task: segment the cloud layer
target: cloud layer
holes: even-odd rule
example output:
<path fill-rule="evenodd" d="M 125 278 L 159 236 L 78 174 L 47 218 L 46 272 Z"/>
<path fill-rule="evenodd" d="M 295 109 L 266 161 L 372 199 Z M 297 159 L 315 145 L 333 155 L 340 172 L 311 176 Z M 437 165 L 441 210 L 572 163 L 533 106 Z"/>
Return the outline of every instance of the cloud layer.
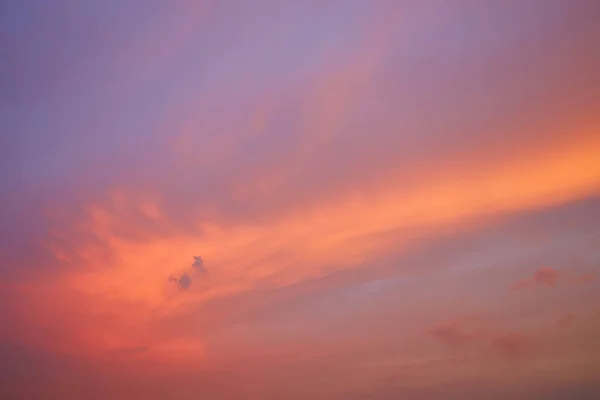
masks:
<path fill-rule="evenodd" d="M 597 370 L 577 367 L 598 364 L 597 277 L 600 255 L 597 244 L 600 222 L 600 77 L 598 3 L 539 0 L 491 2 L 291 2 L 261 1 L 224 5 L 221 1 L 126 1 L 80 2 L 57 0 L 50 5 L 9 1 L 0 14 L 0 45 L 4 59 L 0 81 L 0 306 L 0 351 L 0 398 L 115 398 L 349 399 L 364 398 L 476 399 L 494 392 L 500 398 L 543 398 L 573 387 L 573 393 L 594 393 Z M 528 376 L 526 388 L 516 376 Z"/>

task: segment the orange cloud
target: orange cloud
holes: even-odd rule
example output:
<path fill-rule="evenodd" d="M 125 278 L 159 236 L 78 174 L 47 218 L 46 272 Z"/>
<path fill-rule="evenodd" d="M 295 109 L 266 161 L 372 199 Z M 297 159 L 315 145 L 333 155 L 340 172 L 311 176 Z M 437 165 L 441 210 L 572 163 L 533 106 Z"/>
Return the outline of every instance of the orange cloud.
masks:
<path fill-rule="evenodd" d="M 115 191 L 109 201 L 88 206 L 88 219 L 70 232 L 61 232 L 63 239 L 50 245 L 57 257 L 70 262 L 73 266 L 47 283 L 75 303 L 85 304 L 132 322 L 142 333 L 146 324 L 192 306 L 260 287 L 282 287 L 304 280 L 325 276 L 336 270 L 354 268 L 377 254 L 407 249 L 428 233 L 447 228 L 456 229 L 488 216 L 547 206 L 583 196 L 594 191 L 600 181 L 600 170 L 592 160 L 600 154 L 600 147 L 583 141 L 579 146 L 571 144 L 572 150 L 528 156 L 526 160 L 507 160 L 505 164 L 470 172 L 470 179 L 465 181 L 463 170 L 449 171 L 424 179 L 420 184 L 405 189 L 383 182 L 368 193 L 336 198 L 308 208 L 293 210 L 274 219 L 236 224 L 205 213 L 193 231 L 180 229 L 161 206 L 160 196 L 130 195 L 127 190 Z M 554 286 L 561 275 L 552 269 L 541 269 L 531 278 L 517 285 L 523 287 L 531 284 Z M 199 253 L 211 265 L 211 272 L 199 280 L 194 277 L 197 268 L 189 267 L 192 256 Z M 435 330 L 437 337 L 457 343 L 467 340 L 468 335 L 446 327 Z M 174 274 L 181 277 L 187 274 L 184 284 L 187 289 L 184 294 L 167 281 Z M 126 346 L 115 338 L 122 334 L 116 329 L 114 346 Z M 103 257 L 104 249 L 109 249 L 111 257 Z M 94 241 L 81 240 L 87 236 L 94 236 Z M 59 243 L 79 243 L 76 247 Z M 388 232 L 404 232 L 389 236 Z M 99 335 L 90 332 L 90 339 Z M 585 144 L 586 152 L 579 150 Z"/>
<path fill-rule="evenodd" d="M 514 332 L 499 335 L 493 338 L 491 342 L 494 349 L 502 354 L 513 357 L 522 355 L 531 349 L 532 342 L 530 338 L 521 333 Z"/>
<path fill-rule="evenodd" d="M 383 162 L 375 150 L 373 160 L 355 164 L 352 156 L 340 161 L 335 146 L 357 139 L 362 146 L 369 146 L 369 135 L 355 135 L 349 141 L 340 136 L 369 90 L 378 88 L 376 78 L 390 43 L 380 41 L 395 24 L 391 23 L 369 35 L 361 47 L 317 72 L 317 79 L 301 90 L 295 85 L 293 96 L 278 89 L 251 105 L 251 118 L 240 117 L 237 109 L 226 107 L 215 123 L 207 114 L 185 121 L 185 134 L 174 142 L 169 178 L 192 177 L 181 181 L 186 194 L 199 170 L 225 169 L 229 181 L 213 185 L 226 194 L 222 197 L 210 197 L 212 186 L 207 191 L 209 200 L 202 201 L 191 195 L 190 208 L 180 207 L 170 187 L 141 168 L 147 179 L 138 187 L 135 179 L 116 186 L 106 199 L 90 199 L 83 219 L 64 219 L 51 228 L 46 243 L 63 269 L 54 276 L 45 277 L 20 290 L 33 325 L 36 320 L 51 324 L 49 316 L 71 320 L 70 335 L 90 347 L 102 349 L 144 345 L 169 348 L 173 338 L 159 337 L 148 327 L 164 318 L 217 299 L 262 288 L 275 288 L 325 276 L 341 269 L 359 268 L 374 258 L 393 252 L 400 252 L 441 231 L 466 229 L 472 224 L 515 212 L 544 208 L 596 194 L 600 192 L 600 142 L 595 131 L 562 131 L 545 142 L 509 147 L 482 146 L 437 158 L 403 162 L 396 152 L 400 147 L 394 140 L 409 130 L 398 117 L 360 127 L 366 132 L 377 130 L 390 132 L 383 142 L 393 149 L 394 158 Z M 259 137 L 291 105 L 300 104 L 299 134 L 293 147 L 273 151 L 278 156 L 257 165 L 236 164 L 237 148 L 246 144 L 245 139 Z M 432 335 L 454 344 L 468 341 L 472 334 L 451 326 L 434 327 Z M 119 321 L 98 327 L 78 318 L 89 310 Z M 519 286 L 534 284 L 554 286 L 559 277 L 542 271 Z M 196 25 L 189 23 L 175 30 L 178 50 L 187 41 L 190 28 Z M 154 43 L 141 41 L 142 60 L 151 59 Z M 328 170 L 337 168 L 343 172 L 330 179 L 320 179 Z M 181 110 L 170 110 L 169 123 L 181 117 Z M 251 210 L 240 218 L 235 213 L 238 208 Z M 203 254 L 189 269 L 191 256 Z M 220 203 L 227 203 L 234 211 L 223 211 Z M 207 124 L 213 135 L 200 135 Z M 166 68 L 172 61 L 167 58 L 158 69 Z M 191 23 L 201 16 L 197 14 L 185 20 Z M 173 27 L 171 19 L 166 18 L 164 27 Z M 210 267 L 210 274 L 205 274 L 204 259 Z M 58 296 L 51 308 L 44 305 Z M 300 101 L 286 102 L 297 94 Z M 156 46 L 161 54 L 164 41 Z M 196 116 L 198 105 L 189 113 Z"/>

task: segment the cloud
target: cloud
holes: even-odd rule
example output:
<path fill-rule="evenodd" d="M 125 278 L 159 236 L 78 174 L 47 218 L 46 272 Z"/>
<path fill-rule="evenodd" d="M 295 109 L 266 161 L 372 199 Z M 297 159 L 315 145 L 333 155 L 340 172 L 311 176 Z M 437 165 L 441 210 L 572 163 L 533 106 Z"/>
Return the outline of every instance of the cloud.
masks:
<path fill-rule="evenodd" d="M 175 283 L 181 288 L 185 290 L 189 289 L 192 283 L 192 279 L 189 275 L 188 273 L 184 273 L 179 277 L 177 277 L 172 275 L 168 278 L 168 282 L 171 283 Z"/>
<path fill-rule="evenodd" d="M 556 326 L 562 328 L 567 327 L 573 324 L 573 323 L 576 318 L 575 314 L 571 313 L 568 313 L 568 314 L 562 317 L 556 321 Z"/>
<path fill-rule="evenodd" d="M 208 272 L 207 271 L 204 265 L 204 261 L 202 257 L 200 256 L 194 256 L 194 260 L 195 260 L 192 266 L 196 272 L 204 274 Z"/>
<path fill-rule="evenodd" d="M 472 318 L 457 318 L 456 320 L 437 325 L 428 331 L 434 338 L 447 345 L 454 347 L 463 346 L 475 343 L 487 343 L 495 351 L 510 356 L 520 355 L 526 351 L 531 343 L 530 338 L 523 334 L 518 332 L 506 332 L 485 327 L 477 326 L 472 324 Z"/>
<path fill-rule="evenodd" d="M 513 290 L 529 289 L 539 285 L 542 286 L 555 287 L 561 279 L 566 278 L 566 274 L 552 268 L 539 268 L 531 277 L 523 279 L 514 284 L 511 288 Z M 569 279 L 568 283 L 576 285 L 583 285 L 592 282 L 596 277 L 592 274 L 585 274 Z"/>
<path fill-rule="evenodd" d="M 0 252 L 0 269 L 23 280 L 14 283 L 18 307 L 0 300 L 0 325 L 21 341 L 80 345 L 80 352 L 124 344 L 149 344 L 157 355 L 170 339 L 201 337 L 213 353 L 232 351 L 232 344 L 265 357 L 279 345 L 273 338 L 300 346 L 318 335 L 325 347 L 355 333 L 371 340 L 405 340 L 413 329 L 450 346 L 489 344 L 490 337 L 465 322 L 419 326 L 440 308 L 453 307 L 454 296 L 509 317 L 514 300 L 494 294 L 508 268 L 487 272 L 482 269 L 514 261 L 532 265 L 528 255 L 538 254 L 537 235 L 473 234 L 474 239 L 461 234 L 513 213 L 527 214 L 596 193 L 600 176 L 597 130 L 597 58 L 587 50 L 597 23 L 566 30 L 568 23 L 554 23 L 575 13 L 556 13 L 555 7 L 508 7 L 505 13 L 490 12 L 489 6 L 415 6 L 419 11 L 398 12 L 407 23 L 381 22 L 377 16 L 391 14 L 374 6 L 324 7 L 293 6 L 271 14 L 253 4 L 231 13 L 200 7 L 198 24 L 187 6 L 160 7 L 152 13 L 91 12 L 62 27 L 53 16 L 12 46 L 10 72 L 5 77 L 16 91 L 1 119 L 3 132 L 12 132 L 0 161 L 2 200 Z M 455 260 L 471 269 L 460 273 L 430 274 L 376 293 L 362 289 L 338 290 L 326 278 L 342 270 L 355 281 L 377 279 L 377 274 L 405 274 L 405 270 L 444 268 Z M 70 51 L 83 36 L 94 40 L 107 15 L 119 15 L 119 29 L 85 52 Z M 582 225 L 561 221 L 548 224 L 557 232 L 556 253 L 583 237 L 580 231 L 574 241 L 565 231 Z M 263 347 L 256 346 L 250 334 L 231 337 L 211 326 L 233 326 L 241 319 Z M 363 306 L 377 319 L 367 329 L 357 310 Z M 298 301 L 305 287 L 318 288 L 331 307 L 312 294 Z M 170 142 L 184 130 L 187 140 L 176 148 Z M 256 128 L 249 126 L 257 110 L 265 110 Z M 44 270 L 32 278 L 28 266 L 38 266 Z M 176 391 L 190 387 L 183 381 L 170 385 Z M 380 317 L 389 307 L 400 318 Z M 210 277 L 210 290 L 197 290 Z M 96 60 L 107 60 L 111 68 L 102 68 Z M 600 213 L 586 212 L 586 223 Z M 334 375 L 318 372 L 323 381 Z M 170 347 L 164 352 L 187 353 Z M 526 99 L 527 108 L 514 99 Z"/>
<path fill-rule="evenodd" d="M 190 276 L 186 273 L 184 273 L 179 279 L 178 283 L 183 289 L 187 289 L 191 286 L 192 282 L 192 280 Z"/>
<path fill-rule="evenodd" d="M 451 346 L 459 346 L 468 344 L 486 337 L 487 329 L 481 327 L 480 323 L 482 317 L 472 316 L 463 316 L 437 325 L 431 328 L 429 332 L 432 336 L 442 342 Z"/>
<path fill-rule="evenodd" d="M 144 353 L 152 350 L 150 346 L 130 346 L 128 347 L 122 347 L 114 350 L 115 355 L 116 354 L 133 354 Z"/>
<path fill-rule="evenodd" d="M 430 334 L 440 341 L 446 344 L 453 346 L 458 346 L 467 344 L 473 341 L 476 337 L 475 335 L 462 329 L 461 327 L 455 324 L 444 324 L 433 327 L 430 331 Z"/>
<path fill-rule="evenodd" d="M 495 350 L 508 356 L 517 356 L 522 354 L 530 348 L 531 340 L 526 336 L 521 333 L 517 332 L 508 333 L 502 334 L 492 338 L 491 342 L 492 346 Z"/>
<path fill-rule="evenodd" d="M 176 283 L 181 288 L 185 290 L 189 289 L 192 283 L 192 276 L 196 274 L 206 274 L 208 272 L 204 266 L 204 259 L 200 256 L 194 256 L 194 262 L 192 265 L 193 271 L 189 272 L 185 272 L 178 277 L 174 275 L 169 276 L 168 281 L 170 283 Z"/>
<path fill-rule="evenodd" d="M 534 272 L 533 276 L 522 280 L 518 282 L 511 287 L 512 290 L 518 290 L 531 288 L 538 285 L 550 287 L 555 287 L 559 280 L 564 276 L 563 273 L 552 268 L 541 268 Z"/>
<path fill-rule="evenodd" d="M 595 280 L 595 276 L 592 274 L 585 274 L 579 276 L 575 278 L 570 281 L 572 284 L 580 285 L 587 284 Z"/>

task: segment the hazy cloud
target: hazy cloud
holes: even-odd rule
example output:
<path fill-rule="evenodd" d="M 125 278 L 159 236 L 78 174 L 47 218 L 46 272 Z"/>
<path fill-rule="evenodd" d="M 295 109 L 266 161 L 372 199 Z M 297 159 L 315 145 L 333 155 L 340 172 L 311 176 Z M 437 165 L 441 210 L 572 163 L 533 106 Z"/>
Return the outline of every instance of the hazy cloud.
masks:
<path fill-rule="evenodd" d="M 526 336 L 521 333 L 515 332 L 502 334 L 492 338 L 491 342 L 494 349 L 506 355 L 511 356 L 515 356 L 520 355 L 527 351 L 530 348 L 531 340 Z"/>
<path fill-rule="evenodd" d="M 462 346 L 474 343 L 487 343 L 496 351 L 510 356 L 522 354 L 527 350 L 530 344 L 530 338 L 519 332 L 504 332 L 501 330 L 495 330 L 471 324 L 468 319 L 458 319 L 435 326 L 429 332 L 433 337 L 441 342 L 450 346 Z"/>
<path fill-rule="evenodd" d="M 127 347 L 122 347 L 115 350 L 114 353 L 119 354 L 134 354 L 147 352 L 151 350 L 151 347 L 147 346 L 131 346 Z"/>
<path fill-rule="evenodd" d="M 446 344 L 453 346 L 458 346 L 467 344 L 485 338 L 488 330 L 484 327 L 482 327 L 482 317 L 474 316 L 463 316 L 437 325 L 431 328 L 428 332 L 436 339 Z"/>
<path fill-rule="evenodd" d="M 571 280 L 571 283 L 575 284 L 580 285 L 586 284 L 591 282 L 594 281 L 595 277 L 593 274 L 583 274 L 585 275 L 581 275 Z"/>
<path fill-rule="evenodd" d="M 437 339 L 442 342 L 449 345 L 453 346 L 457 346 L 466 344 L 473 341 L 476 337 L 473 333 L 467 332 L 457 325 L 453 324 L 443 324 L 434 327 L 430 330 L 430 334 Z"/>
<path fill-rule="evenodd" d="M 540 268 L 530 277 L 522 280 L 518 282 L 511 287 L 512 290 L 518 290 L 531 288 L 538 285 L 550 287 L 555 287 L 559 280 L 563 277 L 563 273 L 559 271 L 552 268 Z"/>
<path fill-rule="evenodd" d="M 568 313 L 568 314 L 558 319 L 556 323 L 557 326 L 562 328 L 567 327 L 573 324 L 573 323 L 576 318 L 575 314 L 571 313 Z"/>

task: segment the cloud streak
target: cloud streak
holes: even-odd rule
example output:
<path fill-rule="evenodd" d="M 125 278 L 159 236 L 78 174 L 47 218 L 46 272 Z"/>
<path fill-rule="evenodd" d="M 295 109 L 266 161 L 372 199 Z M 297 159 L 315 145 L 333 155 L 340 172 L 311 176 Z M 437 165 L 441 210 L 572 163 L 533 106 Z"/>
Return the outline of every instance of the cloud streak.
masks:
<path fill-rule="evenodd" d="M 532 288 L 536 286 L 544 286 L 554 288 L 558 283 L 564 276 L 560 271 L 550 268 L 544 267 L 546 268 L 541 268 L 535 271 L 532 277 L 524 279 L 514 284 L 511 288 L 513 290 L 519 290 Z"/>

